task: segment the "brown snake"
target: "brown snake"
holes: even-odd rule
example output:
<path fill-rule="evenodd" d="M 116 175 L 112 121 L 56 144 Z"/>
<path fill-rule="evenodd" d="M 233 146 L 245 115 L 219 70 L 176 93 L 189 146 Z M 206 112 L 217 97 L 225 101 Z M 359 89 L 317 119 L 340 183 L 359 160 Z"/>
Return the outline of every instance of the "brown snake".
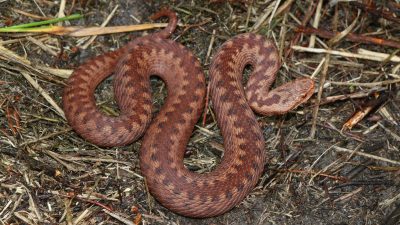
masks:
<path fill-rule="evenodd" d="M 262 173 L 266 161 L 263 135 L 252 109 L 259 113 L 268 115 L 285 113 L 307 100 L 313 94 L 314 84 L 311 79 L 299 79 L 269 91 L 280 65 L 280 61 L 275 45 L 261 36 L 251 33 L 238 35 L 225 43 L 214 57 L 210 70 L 210 93 L 213 106 L 223 138 L 225 150 L 222 160 L 215 170 L 205 174 L 200 174 L 187 170 L 183 163 L 185 149 L 196 123 L 202 112 L 205 94 L 205 80 L 200 63 L 185 47 L 171 40 L 167 39 L 176 27 L 177 18 L 174 12 L 165 9 L 154 15 L 153 20 L 163 16 L 169 17 L 169 24 L 164 30 L 132 41 L 120 49 L 95 57 L 77 68 L 69 79 L 63 95 L 63 105 L 68 122 L 83 138 L 99 146 L 122 146 L 137 140 L 145 132 L 140 151 L 140 164 L 141 170 L 146 179 L 149 190 L 162 205 L 179 214 L 191 217 L 210 217 L 224 213 L 239 203 L 254 187 Z M 120 115 L 116 117 L 107 116 L 97 109 L 94 96 L 95 89 L 99 83 L 111 74 L 115 75 L 113 84 L 116 100 L 120 110 Z M 150 125 L 152 114 L 152 100 L 149 79 L 151 75 L 157 75 L 166 83 L 168 94 L 163 107 Z M 246 65 L 251 65 L 253 70 L 246 87 L 242 87 L 242 73 Z"/>

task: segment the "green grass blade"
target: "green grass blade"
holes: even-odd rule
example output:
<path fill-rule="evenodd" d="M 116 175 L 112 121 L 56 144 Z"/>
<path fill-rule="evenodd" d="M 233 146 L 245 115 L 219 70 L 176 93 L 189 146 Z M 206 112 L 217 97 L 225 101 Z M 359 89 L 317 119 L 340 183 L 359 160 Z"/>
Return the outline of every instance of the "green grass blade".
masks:
<path fill-rule="evenodd" d="M 23 24 L 7 27 L 0 28 L 0 32 L 28 32 L 25 28 L 30 28 L 45 25 L 51 24 L 64 21 L 69 20 L 79 19 L 83 17 L 82 15 L 78 14 L 74 14 L 69 16 L 59 18 L 42 21 Z"/>

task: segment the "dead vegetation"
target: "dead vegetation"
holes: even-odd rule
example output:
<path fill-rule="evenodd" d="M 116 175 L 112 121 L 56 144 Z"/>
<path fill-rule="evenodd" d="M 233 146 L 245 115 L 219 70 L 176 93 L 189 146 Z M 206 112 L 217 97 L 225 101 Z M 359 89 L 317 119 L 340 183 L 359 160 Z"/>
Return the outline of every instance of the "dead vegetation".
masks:
<path fill-rule="evenodd" d="M 225 215 L 204 220 L 195 220 L 177 216 L 161 206 L 149 195 L 138 165 L 137 151 L 141 141 L 123 148 L 103 149 L 86 142 L 74 133 L 66 123 L 60 104 L 64 81 L 81 62 L 93 56 L 119 47 L 144 32 L 125 33 L 77 38 L 39 33 L 0 33 L 0 224 L 394 224 L 399 224 L 400 126 L 400 59 L 398 55 L 400 43 L 400 4 L 395 1 L 329 1 L 315 0 L 293 1 L 269 0 L 211 4 L 205 1 L 119 1 L 94 1 L 0 0 L 0 27 L 26 23 L 78 13 L 84 14 L 84 19 L 64 22 L 59 26 L 116 26 L 149 23 L 148 17 L 162 6 L 170 6 L 179 13 L 180 25 L 173 38 L 191 49 L 199 58 L 207 71 L 210 60 L 218 47 L 226 40 L 238 33 L 255 32 L 265 35 L 275 41 L 283 58 L 277 85 L 304 75 L 315 79 L 317 86 L 316 92 L 310 101 L 302 107 L 286 115 L 269 118 L 259 116 L 259 123 L 264 129 L 269 161 L 264 174 L 255 190 L 241 204 Z M 185 164 L 191 170 L 206 172 L 216 166 L 223 152 L 223 143 L 212 113 L 212 103 L 208 103 L 207 112 L 196 128 L 188 148 Z M 108 114 L 117 115 L 109 79 L 98 88 L 96 97 L 100 107 Z M 151 80 L 156 108 L 160 106 L 165 95 L 164 85 L 159 80 Z"/>

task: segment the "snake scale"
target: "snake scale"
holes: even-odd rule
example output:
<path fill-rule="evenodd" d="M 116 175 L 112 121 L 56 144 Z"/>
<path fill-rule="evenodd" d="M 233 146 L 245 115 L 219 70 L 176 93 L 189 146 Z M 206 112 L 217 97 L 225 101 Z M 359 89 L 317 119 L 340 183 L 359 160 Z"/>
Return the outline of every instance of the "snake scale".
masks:
<path fill-rule="evenodd" d="M 223 138 L 225 152 L 220 164 L 213 171 L 203 174 L 196 173 L 186 169 L 183 163 L 184 153 L 191 134 L 202 112 L 205 95 L 205 78 L 200 64 L 196 57 L 182 45 L 168 39 L 177 26 L 177 16 L 172 10 L 164 9 L 154 15 L 153 20 L 166 15 L 169 19 L 168 27 L 159 32 L 135 39 L 121 48 L 90 59 L 75 70 L 67 82 L 63 95 L 63 107 L 68 121 L 72 128 L 86 140 L 100 146 L 106 147 L 127 145 L 144 135 L 140 151 L 140 164 L 141 170 L 146 179 L 149 191 L 162 205 L 179 214 L 190 217 L 210 217 L 222 214 L 241 202 L 254 187 L 263 171 L 266 160 L 262 131 L 251 108 L 260 114 L 269 115 L 285 113 L 307 100 L 313 94 L 314 84 L 310 79 L 298 79 L 269 91 L 280 65 L 280 61 L 275 45 L 261 36 L 251 33 L 239 35 L 224 43 L 214 57 L 209 71 L 211 100 Z M 113 73 L 114 75 L 113 85 L 115 98 L 120 110 L 120 116 L 112 117 L 103 114 L 96 106 L 94 92 L 98 84 Z M 149 78 L 153 75 L 159 76 L 166 84 L 168 96 L 157 116 L 151 122 L 152 112 L 152 99 Z M 247 64 L 254 68 L 245 88 L 242 84 L 242 73 Z"/>

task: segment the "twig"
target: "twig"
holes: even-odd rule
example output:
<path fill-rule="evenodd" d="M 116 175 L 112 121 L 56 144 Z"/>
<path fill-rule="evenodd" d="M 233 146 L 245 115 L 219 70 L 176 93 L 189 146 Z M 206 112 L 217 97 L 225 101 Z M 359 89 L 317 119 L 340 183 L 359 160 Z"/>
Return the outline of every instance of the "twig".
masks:
<path fill-rule="evenodd" d="M 102 210 L 110 210 L 111 212 L 112 208 L 101 203 L 100 202 L 88 199 L 75 198 L 80 200 L 82 201 L 90 203 L 94 205 L 96 205 L 102 208 L 104 209 Z"/>
<path fill-rule="evenodd" d="M 338 43 L 341 39 L 345 38 L 350 32 L 351 31 L 356 27 L 357 23 L 360 13 L 359 11 L 357 15 L 357 16 L 349 26 L 342 31 L 337 33 L 334 37 L 328 38 L 330 39 L 328 43 L 329 46 L 334 46 L 332 45 Z M 337 29 L 337 25 L 336 23 L 335 26 L 335 32 Z M 337 23 L 337 19 L 334 21 Z"/>
<path fill-rule="evenodd" d="M 275 3 L 274 7 L 269 20 L 268 23 L 269 24 L 273 23 L 272 22 L 272 21 L 276 15 L 276 11 L 277 11 L 279 6 L 281 2 L 281 0 L 276 0 Z"/>
<path fill-rule="evenodd" d="M 30 36 L 29 36 L 25 38 L 38 46 L 43 50 L 54 56 L 58 56 L 58 54 L 53 50 L 47 46 L 42 42 L 41 41 Z"/>
<path fill-rule="evenodd" d="M 44 222 L 42 213 L 39 208 L 31 193 L 31 191 L 24 185 L 23 185 L 29 198 L 28 202 L 29 202 L 30 209 L 34 212 L 39 223 Z"/>
<path fill-rule="evenodd" d="M 369 158 L 381 161 L 398 165 L 400 165 L 400 162 L 385 158 L 381 157 L 366 153 L 354 150 L 352 150 L 336 146 L 332 147 L 339 152 L 344 152 L 348 153 L 355 154 Z"/>
<path fill-rule="evenodd" d="M 353 99 L 366 97 L 370 95 L 371 93 L 371 91 L 361 91 L 361 92 L 346 94 L 341 95 L 331 96 L 326 97 L 321 100 L 320 105 L 322 105 L 338 101 L 340 101 L 348 99 Z M 377 92 L 386 90 L 386 88 L 380 88 L 375 90 L 373 90 Z M 315 103 L 315 101 L 311 101 L 314 103 Z"/>
<path fill-rule="evenodd" d="M 96 157 L 77 157 L 65 155 L 61 155 L 50 151 L 44 150 L 44 152 L 50 155 L 54 155 L 61 159 L 72 162 L 81 161 L 86 161 L 101 162 L 118 163 L 131 166 L 132 164 L 128 162 L 111 159 Z"/>
<path fill-rule="evenodd" d="M 105 27 L 109 22 L 114 15 L 119 6 L 120 5 L 116 5 L 112 11 L 103 22 L 100 27 Z M 86 43 L 81 46 L 82 49 L 85 49 L 96 39 L 97 35 L 93 35 Z"/>
<path fill-rule="evenodd" d="M 65 17 L 65 13 L 64 12 L 66 4 L 66 0 L 61 0 L 59 9 L 58 14 L 58 18 L 60 18 Z"/>
<path fill-rule="evenodd" d="M 32 67 L 31 66 L 31 62 L 23 57 L 20 56 L 16 54 L 12 51 L 0 45 L 0 57 L 5 58 L 10 61 L 14 61 L 19 63 L 26 67 L 30 68 L 34 68 Z"/>
<path fill-rule="evenodd" d="M 117 214 L 105 209 L 103 209 L 103 213 L 104 212 L 114 218 L 127 225 L 134 225 L 136 224 L 130 221 L 130 220 L 123 217 Z"/>
<path fill-rule="evenodd" d="M 216 30 L 214 29 L 212 33 L 212 34 L 209 45 L 205 59 L 205 64 L 208 64 L 209 59 L 211 54 L 211 50 L 212 52 L 214 41 L 215 43 Z"/>
<path fill-rule="evenodd" d="M 312 79 L 313 79 L 317 76 L 315 75 L 318 75 L 325 64 L 326 58 L 325 56 L 324 59 L 323 57 L 319 64 L 310 77 Z"/>
<path fill-rule="evenodd" d="M 203 112 L 202 128 L 203 127 L 205 127 L 206 123 L 207 114 L 209 102 L 210 89 L 210 85 L 207 85 L 207 89 L 206 96 L 205 104 Z"/>
<path fill-rule="evenodd" d="M 380 93 L 381 92 L 376 92 L 371 95 L 371 98 L 370 98 L 359 107 L 358 108 L 350 118 L 343 124 L 342 129 L 343 130 L 350 130 L 363 119 L 372 112 L 374 111 L 388 100 L 388 94 L 384 92 Z"/>
<path fill-rule="evenodd" d="M 291 8 L 289 7 L 293 4 L 294 0 L 287 0 L 283 2 L 281 6 L 277 9 L 276 15 L 277 17 L 281 15 L 281 14 L 286 12 Z"/>
<path fill-rule="evenodd" d="M 264 11 L 261 16 L 258 17 L 255 22 L 252 28 L 250 29 L 253 31 L 255 31 L 259 29 L 267 19 L 270 14 L 274 11 L 275 11 L 276 6 L 271 3 Z"/>
<path fill-rule="evenodd" d="M 400 142 L 400 136 L 396 134 L 392 131 L 384 126 L 384 125 L 379 122 L 378 121 L 378 125 L 383 129 L 389 134 L 397 141 Z"/>
<path fill-rule="evenodd" d="M 33 0 L 34 3 L 44 17 L 46 17 L 45 13 L 43 11 L 36 1 L 37 0 Z"/>
<path fill-rule="evenodd" d="M 312 139 L 315 137 L 317 124 L 318 114 L 320 104 L 322 96 L 323 90 L 324 85 L 327 77 L 329 67 L 330 59 L 330 54 L 326 54 L 325 59 L 324 65 L 321 76 L 320 77 L 318 90 L 317 97 L 317 101 L 313 109 L 313 111 L 312 116 L 313 116 L 312 120 L 312 124 L 310 132 L 310 138 Z"/>
<path fill-rule="evenodd" d="M 37 19 L 46 20 L 52 19 L 53 18 L 45 17 L 38 15 L 27 12 L 14 8 L 12 8 L 12 12 L 13 11 L 16 13 L 29 17 Z"/>
<path fill-rule="evenodd" d="M 340 197 L 335 199 L 334 202 L 342 201 L 347 199 L 356 194 L 362 191 L 363 189 L 363 187 L 359 187 L 361 188 L 355 189 L 355 190 L 344 195 Z"/>
<path fill-rule="evenodd" d="M 305 26 L 310 20 L 313 14 L 313 13 L 316 9 L 316 4 L 314 4 L 314 1 L 311 1 L 311 2 L 308 9 L 307 13 L 306 13 L 304 18 L 302 22 L 301 21 L 301 26 Z M 290 46 L 298 45 L 296 44 L 299 42 L 301 35 L 300 33 L 297 33 L 291 41 Z M 286 52 L 285 56 L 288 57 L 292 55 L 294 49 L 291 46 Z"/>
<path fill-rule="evenodd" d="M 196 27 L 200 27 L 208 23 L 212 22 L 212 20 L 210 19 L 205 19 L 205 20 L 195 24 L 187 24 L 183 25 L 184 29 L 181 33 L 174 38 L 174 41 L 178 40 L 180 37 L 191 29 Z M 180 25 L 179 23 L 178 26 Z"/>
<path fill-rule="evenodd" d="M 31 85 L 43 96 L 46 100 L 56 111 L 64 120 L 65 118 L 65 116 L 63 111 L 52 98 L 37 82 L 37 81 L 32 78 L 27 71 L 21 71 L 20 72 Z"/>
<path fill-rule="evenodd" d="M 356 51 L 360 54 L 372 56 L 378 56 L 384 59 L 384 61 L 391 60 L 389 59 L 398 60 L 400 61 L 400 57 L 396 55 L 384 53 L 368 50 L 361 48 L 360 48 Z"/>
<path fill-rule="evenodd" d="M 61 134 L 66 133 L 72 130 L 72 128 L 66 128 L 66 129 L 49 134 L 41 137 L 37 139 L 26 141 L 20 144 L 19 145 L 19 146 L 23 146 L 27 145 L 41 141 L 45 140 L 52 137 L 57 136 Z"/>
<path fill-rule="evenodd" d="M 76 172 L 82 171 L 86 171 L 85 170 L 84 166 L 79 166 L 75 165 L 73 166 L 62 161 L 60 157 L 61 155 L 54 152 L 45 150 L 44 152 L 54 159 L 55 160 L 67 168 L 68 170 Z M 76 162 L 75 164 L 77 164 Z"/>
<path fill-rule="evenodd" d="M 378 38 L 361 35 L 359 35 L 351 33 L 347 33 L 344 38 L 349 41 L 353 42 L 378 45 L 393 47 L 396 48 L 400 48 L 400 42 Z M 296 31 L 297 32 L 299 32 L 307 34 L 317 35 L 324 38 L 332 38 L 342 33 L 340 32 L 333 32 L 321 29 L 318 29 L 310 27 L 298 27 Z"/>
<path fill-rule="evenodd" d="M 370 55 L 353 53 L 327 49 L 315 48 L 310 48 L 299 46 L 292 46 L 291 48 L 294 50 L 303 52 L 318 53 L 334 55 L 338 55 L 344 57 L 348 57 L 364 59 L 383 62 L 387 60 L 387 58 L 383 57 L 380 55 Z M 400 62 L 400 57 L 394 56 L 390 58 L 390 61 L 395 62 Z"/>
<path fill-rule="evenodd" d="M 382 8 L 379 10 L 371 0 L 371 5 L 366 5 L 360 2 L 356 1 L 351 1 L 350 4 L 367 12 L 379 17 L 382 17 L 388 20 L 390 20 L 397 23 L 400 23 L 400 18 L 393 16 L 395 13 L 388 10 L 386 11 Z"/>
<path fill-rule="evenodd" d="M 400 221 L 400 207 L 398 204 L 395 209 L 387 216 L 386 216 L 381 224 L 384 225 L 398 225 Z"/>
<path fill-rule="evenodd" d="M 153 29 L 166 27 L 168 23 L 154 23 L 150 24 L 145 24 L 131 25 L 123 26 L 101 27 L 59 27 L 55 26 L 51 27 L 54 29 L 48 29 L 48 31 L 45 30 L 37 32 L 45 32 L 51 33 L 57 35 L 77 37 L 96 35 L 127 32 Z M 28 32 L 35 32 L 35 30 L 32 30 Z"/>
<path fill-rule="evenodd" d="M 341 176 L 337 176 L 321 173 L 312 171 L 308 171 L 295 169 L 279 169 L 276 171 L 281 172 L 298 173 L 302 173 L 307 174 L 321 176 L 330 178 L 336 180 L 344 181 L 348 181 L 348 178 Z"/>
<path fill-rule="evenodd" d="M 374 87 L 387 85 L 391 84 L 398 83 L 400 82 L 400 79 L 397 79 L 393 80 L 388 80 L 376 82 L 365 83 L 351 82 L 342 82 L 330 81 L 328 82 L 329 84 L 345 86 L 354 86 L 365 87 L 369 87 L 373 88 Z"/>
<path fill-rule="evenodd" d="M 35 67 L 42 71 L 44 71 L 56 76 L 66 79 L 72 74 L 73 70 L 65 69 L 60 69 L 48 67 L 46 66 L 36 65 Z"/>
<path fill-rule="evenodd" d="M 323 1 L 322 0 L 318 0 L 320 1 L 318 2 L 315 14 L 314 19 L 312 26 L 315 28 L 318 28 L 320 19 L 321 17 L 321 13 L 322 5 Z M 307 47 L 314 47 L 315 44 L 316 36 L 314 33 L 310 38 L 309 42 L 309 46 Z"/>

